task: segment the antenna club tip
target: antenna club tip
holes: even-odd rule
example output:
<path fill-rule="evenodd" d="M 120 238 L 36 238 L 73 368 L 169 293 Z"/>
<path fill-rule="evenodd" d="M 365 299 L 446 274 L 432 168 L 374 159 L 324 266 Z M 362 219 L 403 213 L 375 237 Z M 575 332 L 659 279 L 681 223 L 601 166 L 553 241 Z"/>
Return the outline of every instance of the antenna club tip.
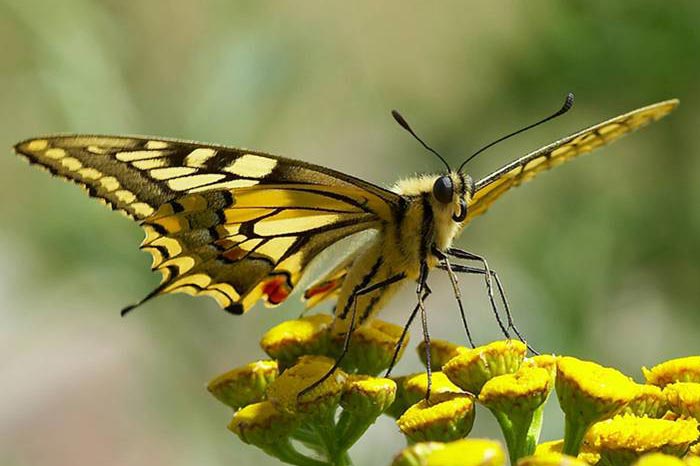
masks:
<path fill-rule="evenodd" d="M 562 110 L 567 111 L 573 106 L 575 99 L 573 92 L 569 92 L 566 97 L 566 99 L 563 107 Z"/>

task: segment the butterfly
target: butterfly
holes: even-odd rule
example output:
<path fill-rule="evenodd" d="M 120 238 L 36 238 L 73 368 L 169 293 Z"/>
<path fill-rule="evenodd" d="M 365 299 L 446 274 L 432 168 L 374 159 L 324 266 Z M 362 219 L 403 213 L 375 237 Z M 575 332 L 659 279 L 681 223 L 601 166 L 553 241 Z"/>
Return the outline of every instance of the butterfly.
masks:
<path fill-rule="evenodd" d="M 272 307 L 287 300 L 312 262 L 323 251 L 343 239 L 371 229 L 373 235 L 302 292 L 308 308 L 335 298 L 333 332 L 345 336 L 345 350 L 353 329 L 371 319 L 403 284 L 416 281 L 417 304 L 408 322 L 420 311 L 426 329 L 424 301 L 431 292 L 426 279 L 433 268 L 446 270 L 455 291 L 467 336 L 473 344 L 457 285 L 456 273 L 478 274 L 485 278 L 489 297 L 502 331 L 515 330 L 501 282 L 483 257 L 452 247 L 453 240 L 474 219 L 485 212 L 502 194 L 542 172 L 606 144 L 671 112 L 679 103 L 674 99 L 643 107 L 575 133 L 517 159 L 477 181 L 463 171 L 466 161 L 456 170 L 416 135 L 404 118 L 394 111 L 395 120 L 445 164 L 445 172 L 406 179 L 387 189 L 332 169 L 257 151 L 171 139 L 148 137 L 81 135 L 63 135 L 34 138 L 18 143 L 14 151 L 57 176 L 80 184 L 88 193 L 136 221 L 146 233 L 141 248 L 153 255 L 153 269 L 162 273 L 162 283 L 137 304 L 125 308 L 123 314 L 155 296 L 177 292 L 209 296 L 228 312 L 243 315 L 259 300 Z M 560 112 L 502 138 L 488 146 L 568 111 L 574 100 L 570 93 Z M 495 293 L 506 307 L 507 323 L 503 322 L 496 308 Z"/>

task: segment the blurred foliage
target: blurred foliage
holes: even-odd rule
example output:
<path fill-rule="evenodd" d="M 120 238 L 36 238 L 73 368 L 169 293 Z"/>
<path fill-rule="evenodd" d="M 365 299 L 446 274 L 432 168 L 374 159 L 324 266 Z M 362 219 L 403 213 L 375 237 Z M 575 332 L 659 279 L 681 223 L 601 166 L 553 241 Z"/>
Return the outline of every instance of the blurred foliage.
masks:
<path fill-rule="evenodd" d="M 0 368 L 4 383 L 0 395 L 0 462 L 7 464 L 228 464 L 269 461 L 237 443 L 221 427 L 224 420 L 203 385 L 215 373 L 261 355 L 256 342 L 264 330 L 301 310 L 294 300 L 279 310 L 257 310 L 238 320 L 217 311 L 214 302 L 182 296 L 164 297 L 122 321 L 116 311 L 149 291 L 158 279 L 148 272 L 146 255 L 137 251 L 140 229 L 85 198 L 79 190 L 28 167 L 9 150 L 17 140 L 43 133 L 74 132 L 155 134 L 250 147 L 324 164 L 385 185 L 411 173 L 440 169 L 387 115 L 390 108 L 400 108 L 422 135 L 455 162 L 482 145 L 555 109 L 568 90 L 577 94 L 577 108 L 566 117 L 491 149 L 468 168 L 479 176 L 532 149 L 586 125 L 657 100 L 678 96 L 682 105 L 670 118 L 510 193 L 461 237 L 459 245 L 487 256 L 505 282 L 521 329 L 540 350 L 603 360 L 626 371 L 690 352 L 698 346 L 700 282 L 700 143 L 695 134 L 699 123 L 700 4 L 693 2 L 484 2 L 244 2 L 240 1 L 162 2 L 0 0 L 0 146 L 7 148 L 0 160 L 0 240 L 2 244 L 0 341 L 6 357 Z M 435 273 L 430 304 L 433 335 L 461 342 L 447 278 Z M 463 283 L 480 344 L 498 336 L 480 280 Z M 357 446 L 358 463 L 387 463 L 391 453 L 381 446 L 400 443 L 400 435 L 389 422 Z M 410 292 L 393 300 L 384 317 L 402 324 L 413 297 Z M 417 369 L 420 363 L 406 358 L 403 370 Z"/>

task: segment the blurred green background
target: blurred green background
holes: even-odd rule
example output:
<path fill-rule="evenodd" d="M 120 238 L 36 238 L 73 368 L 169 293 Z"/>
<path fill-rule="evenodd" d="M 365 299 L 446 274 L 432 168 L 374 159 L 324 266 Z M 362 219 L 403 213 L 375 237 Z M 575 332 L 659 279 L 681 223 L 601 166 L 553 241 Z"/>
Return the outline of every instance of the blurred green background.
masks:
<path fill-rule="evenodd" d="M 12 155 L 11 146 L 22 138 L 57 132 L 154 134 L 249 147 L 320 163 L 385 185 L 412 173 L 439 170 L 441 166 L 392 121 L 388 110 L 398 107 L 424 137 L 456 163 L 483 144 L 556 110 L 569 90 L 576 94 L 577 104 L 569 115 L 491 149 L 468 168 L 476 178 L 535 148 L 582 127 L 657 100 L 679 97 L 682 106 L 670 117 L 610 147 L 557 169 L 510 193 L 465 232 L 457 245 L 487 256 L 506 284 L 519 326 L 539 350 L 576 355 L 618 367 L 639 379 L 639 366 L 700 351 L 700 138 L 699 2 L 433 2 L 114 1 L 66 0 L 59 2 L 0 0 L 0 145 L 6 149 L 0 160 L 0 307 L 0 462 L 4 465 L 190 465 L 277 464 L 224 429 L 231 415 L 203 389 L 216 374 L 263 355 L 256 343 L 265 329 L 300 312 L 296 299 L 276 310 L 258 309 L 239 319 L 220 312 L 213 301 L 180 295 L 161 297 L 123 320 L 117 310 L 145 295 L 159 280 L 149 272 L 150 257 L 136 248 L 142 237 L 139 227 L 88 199 L 76 187 L 51 178 Z M 433 337 L 464 342 L 445 275 L 434 273 L 429 309 Z M 391 420 L 384 418 L 353 451 L 357 464 L 385 464 L 404 444 Z M 462 280 L 479 343 L 499 337 L 479 280 Z M 413 301 L 409 288 L 384 311 L 385 318 L 402 324 Z M 479 413 L 474 435 L 499 435 L 486 413 Z M 560 436 L 561 419 L 552 405 L 543 437 Z M 397 372 L 420 370 L 415 353 L 407 353 Z"/>

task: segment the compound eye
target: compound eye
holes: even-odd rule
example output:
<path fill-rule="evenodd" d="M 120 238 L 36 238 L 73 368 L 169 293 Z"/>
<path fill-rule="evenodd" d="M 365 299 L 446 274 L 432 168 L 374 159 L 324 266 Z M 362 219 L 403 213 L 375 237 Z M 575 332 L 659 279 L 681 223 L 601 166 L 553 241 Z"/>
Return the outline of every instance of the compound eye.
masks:
<path fill-rule="evenodd" d="M 454 189 L 453 183 L 450 177 L 445 175 L 438 178 L 435 182 L 433 188 L 433 194 L 436 199 L 440 202 L 446 204 L 451 203 L 453 199 Z"/>

